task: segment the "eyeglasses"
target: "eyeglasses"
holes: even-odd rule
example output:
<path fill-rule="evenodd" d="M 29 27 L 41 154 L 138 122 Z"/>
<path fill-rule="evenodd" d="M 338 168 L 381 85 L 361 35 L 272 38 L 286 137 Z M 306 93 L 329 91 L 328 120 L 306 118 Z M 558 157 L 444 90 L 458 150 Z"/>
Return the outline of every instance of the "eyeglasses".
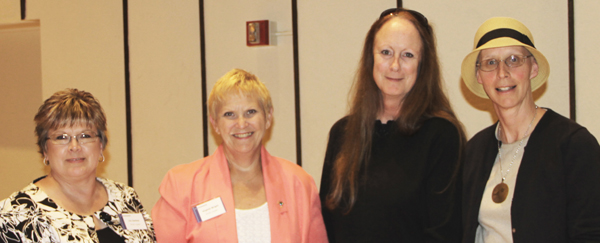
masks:
<path fill-rule="evenodd" d="M 75 138 L 77 142 L 81 145 L 98 141 L 99 136 L 93 133 L 85 133 L 85 132 L 80 134 L 71 136 L 72 135 L 64 134 L 58 134 L 52 135 L 48 138 L 47 139 L 51 141 L 53 144 L 58 145 L 64 145 L 69 144 L 72 140 L 72 138 Z"/>
<path fill-rule="evenodd" d="M 487 72 L 493 71 L 497 69 L 499 65 L 500 62 L 504 62 L 508 67 L 518 67 L 524 64 L 525 60 L 528 58 L 534 56 L 532 55 L 523 56 L 519 55 L 511 55 L 503 60 L 499 60 L 494 58 L 490 59 L 486 59 L 481 61 L 478 61 L 476 65 L 480 70 Z"/>
<path fill-rule="evenodd" d="M 401 8 L 391 8 L 382 12 L 379 19 L 381 19 L 389 15 L 396 15 L 399 13 L 404 11 L 409 13 L 423 25 L 428 27 L 428 21 L 426 17 L 422 14 L 419 12 L 412 10 Z"/>

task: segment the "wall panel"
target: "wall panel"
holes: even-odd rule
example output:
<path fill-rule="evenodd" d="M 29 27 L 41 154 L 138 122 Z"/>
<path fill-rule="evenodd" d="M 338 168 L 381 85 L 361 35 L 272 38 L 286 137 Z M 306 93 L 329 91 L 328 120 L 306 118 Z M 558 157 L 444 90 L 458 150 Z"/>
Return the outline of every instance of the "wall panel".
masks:
<path fill-rule="evenodd" d="M 463 59 L 473 48 L 473 39 L 478 27 L 486 20 L 492 17 L 499 16 L 513 17 L 524 23 L 531 30 L 535 42 L 536 48 L 542 52 L 549 61 L 551 68 L 549 81 L 534 93 L 538 106 L 548 107 L 564 116 L 569 117 L 568 36 L 567 1 L 559 0 L 548 1 L 544 0 L 521 1 L 517 0 L 497 1 L 474 1 L 468 0 L 454 1 L 434 0 L 428 1 L 404 0 L 404 7 L 415 9 L 423 13 L 434 27 L 437 36 L 438 46 L 438 53 L 440 58 L 447 90 L 451 102 L 460 119 L 464 125 L 469 138 L 482 129 L 490 125 L 497 120 L 496 116 L 489 100 L 477 97 L 464 86 L 460 77 L 460 66 Z"/>
<path fill-rule="evenodd" d="M 178 164 L 187 163 L 203 157 L 202 91 L 200 86 L 199 11 L 198 1 L 186 0 L 176 4 L 166 1 L 144 2 L 128 1 L 132 115 L 134 186 L 138 191 L 146 207 L 150 209 L 158 198 L 158 186 L 167 170 Z M 10 119 L 24 119 L 22 125 L 30 124 L 30 129 L 23 129 L 33 141 L 32 108 L 58 90 L 72 86 L 92 92 L 101 102 L 107 114 L 110 143 L 106 151 L 109 160 L 100 167 L 100 175 L 122 182 L 127 182 L 124 71 L 123 1 L 76 2 L 61 0 L 52 1 L 28 0 L 28 9 L 34 10 L 30 19 L 40 19 L 40 83 L 32 85 L 29 94 L 35 101 Z M 507 0 L 502 2 L 463 0 L 454 1 L 434 0 L 404 0 L 404 6 L 422 12 L 434 26 L 447 92 L 459 117 L 465 125 L 468 137 L 494 122 L 495 118 L 489 101 L 473 96 L 460 81 L 460 62 L 471 49 L 475 31 L 482 22 L 493 16 L 515 17 L 525 23 L 533 33 L 537 47 L 546 55 L 552 69 L 549 81 L 536 95 L 538 105 L 551 108 L 565 116 L 569 115 L 568 78 L 568 51 L 567 0 Z M 319 183 L 329 128 L 346 113 L 348 95 L 366 32 L 381 11 L 396 5 L 394 0 L 360 1 L 308 1 L 298 1 L 298 38 L 303 168 Z M 275 108 L 273 130 L 265 146 L 274 155 L 296 162 L 296 149 L 291 1 L 277 1 L 205 0 L 207 94 L 218 78 L 233 68 L 242 68 L 254 73 L 265 83 L 271 92 Z M 597 1 L 576 1 L 575 7 L 577 103 L 578 121 L 600 136 L 600 126 L 595 122 L 600 116 L 596 108 L 598 83 L 594 78 L 600 52 L 596 44 L 598 25 L 594 18 L 599 7 Z M 10 164 L 41 162 L 33 146 L 24 140 L 12 144 L 0 143 L 3 173 Z M 274 44 L 266 47 L 246 47 L 245 42 L 245 21 L 270 19 Z M 0 23 L 19 22 L 18 8 L 13 1 L 0 1 Z M 207 134 L 210 138 L 208 152 L 212 154 L 217 147 L 213 134 Z M 31 175 L 17 175 L 10 171 L 12 177 L 31 181 Z M 25 182 L 17 182 L 7 193 L 23 188 Z M 41 164 L 28 173 L 43 174 Z M 4 95 L 0 102 L 15 102 Z M 14 132 L 3 130 L 0 134 Z"/>
<path fill-rule="evenodd" d="M 396 7 L 396 1 L 389 0 L 367 1 L 356 1 L 350 5 L 347 1 L 298 1 L 298 28 L 300 71 L 300 86 L 303 162 L 303 168 L 314 177 L 315 181 L 319 186 L 329 131 L 332 125 L 346 114 L 348 93 L 352 84 L 354 73 L 359 61 L 365 36 L 370 27 L 384 9 Z"/>
<path fill-rule="evenodd" d="M 134 186 L 147 208 L 151 208 L 159 197 L 158 188 L 164 176 L 169 169 L 179 164 L 188 163 L 203 156 L 202 125 L 202 95 L 200 73 L 199 1 L 187 0 L 174 4 L 168 1 L 129 1 L 129 30 L 132 124 L 133 168 Z"/>
<path fill-rule="evenodd" d="M 29 24 L 24 25 L 17 22 L 13 24 L 0 24 L 0 159 L 0 199 L 7 197 L 13 192 L 21 189 L 36 178 L 45 174 L 42 158 L 38 151 L 34 134 L 34 124 L 33 119 L 42 100 L 40 36 L 39 23 Z"/>
<path fill-rule="evenodd" d="M 207 91 L 207 95 L 218 79 L 232 68 L 241 68 L 253 73 L 266 85 L 271 94 L 274 107 L 274 120 L 270 137 L 266 142 L 267 150 L 273 155 L 295 162 L 296 154 L 295 130 L 293 54 L 291 11 L 291 1 L 275 1 L 263 0 L 253 1 L 231 0 L 206 0 L 205 5 L 205 18 Z M 275 44 L 259 47 L 246 47 L 246 21 L 268 19 L 271 23 L 270 30 L 271 34 L 278 34 L 271 39 Z M 212 154 L 217 147 L 216 137 L 211 128 L 209 154 Z"/>
<path fill-rule="evenodd" d="M 575 31 L 576 87 L 577 121 L 584 126 L 586 126 L 591 133 L 595 135 L 597 139 L 600 139 L 600 123 L 597 122 L 600 117 L 600 109 L 597 108 L 600 103 L 598 92 L 600 89 L 600 83 L 598 79 L 598 73 L 600 64 L 600 47 L 597 42 L 600 38 L 600 24 L 597 19 L 600 8 L 600 1 L 574 1 Z"/>
<path fill-rule="evenodd" d="M 41 102 L 57 91 L 67 88 L 77 88 L 91 92 L 101 103 L 107 115 L 109 143 L 104 154 L 108 160 L 99 166 L 98 175 L 119 181 L 127 182 L 125 139 L 123 73 L 123 28 L 121 6 L 122 1 L 115 0 L 98 2 L 75 2 L 58 0 L 53 2 L 43 1 L 27 1 L 27 8 L 36 10 L 35 14 L 28 15 L 27 21 L 39 20 L 40 26 L 34 35 L 36 40 L 28 39 L 10 48 L 22 58 L 36 59 L 37 64 L 20 67 L 33 69 L 18 77 L 25 79 L 17 92 L 25 92 L 30 101 L 17 103 L 23 106 L 19 114 L 12 118 L 23 119 L 22 124 L 29 127 L 29 131 L 33 131 L 34 126 L 32 120 Z M 6 190 L 15 191 L 25 186 L 22 179 L 28 182 L 45 173 L 39 155 L 31 153 L 32 149 L 31 145 L 13 150 L 19 143 L 1 146 L 0 150 L 9 153 L 8 158 L 14 158 L 19 154 L 18 159 L 6 163 L 30 165 L 29 169 L 1 178 L 21 183 Z M 19 12 L 15 15 L 20 17 L 20 7 L 14 8 L 14 3 L 0 2 L 0 8 Z M 19 49 L 20 44 L 35 44 L 26 50 Z M 34 134 L 28 131 L 25 138 L 31 138 L 30 142 L 35 142 Z M 1 168 L 12 168 L 12 166 L 2 165 Z M 1 100 L 11 103 L 16 100 Z M 11 76 L 1 75 L 6 78 Z M 32 150 L 37 151 L 37 147 Z"/>
<path fill-rule="evenodd" d="M 122 1 L 117 0 L 76 2 L 65 0 L 33 2 L 40 5 L 41 36 L 42 78 L 42 95 L 44 100 L 57 91 L 69 88 L 76 88 L 90 92 L 99 100 L 106 114 L 108 126 L 108 136 L 109 142 L 105 150 L 106 162 L 99 165 L 98 174 L 116 181 L 127 183 L 127 164 L 125 114 L 123 28 Z"/>
<path fill-rule="evenodd" d="M 0 0 L 0 6 L 2 6 L 0 9 L 0 24 L 6 24 L 10 23 L 12 24 L 20 21 L 20 1 Z"/>

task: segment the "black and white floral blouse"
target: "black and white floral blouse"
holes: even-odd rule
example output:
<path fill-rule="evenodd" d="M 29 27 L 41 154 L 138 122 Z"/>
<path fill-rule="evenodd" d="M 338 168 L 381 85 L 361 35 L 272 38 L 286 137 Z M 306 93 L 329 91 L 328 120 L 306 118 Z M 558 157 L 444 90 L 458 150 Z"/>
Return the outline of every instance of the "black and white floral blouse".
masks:
<path fill-rule="evenodd" d="M 69 212 L 59 206 L 34 184 L 42 177 L 30 184 L 22 190 L 14 193 L 7 199 L 0 201 L 0 242 L 82 242 L 99 243 L 92 215 L 80 215 Z M 103 178 L 96 179 L 104 185 L 108 193 L 108 202 L 101 210 L 94 213 L 96 217 L 103 220 L 112 231 L 124 238 L 125 242 L 155 242 L 152 220 L 143 207 L 134 189 L 117 182 Z M 147 225 L 147 230 L 125 230 L 120 223 L 119 215 L 123 213 L 142 213 Z"/>

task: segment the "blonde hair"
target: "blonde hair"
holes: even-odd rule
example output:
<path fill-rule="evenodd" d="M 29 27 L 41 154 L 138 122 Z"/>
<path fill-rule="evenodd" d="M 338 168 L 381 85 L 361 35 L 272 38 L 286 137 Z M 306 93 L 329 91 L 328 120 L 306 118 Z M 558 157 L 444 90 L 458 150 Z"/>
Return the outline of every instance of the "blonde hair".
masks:
<path fill-rule="evenodd" d="M 217 114 L 227 95 L 236 95 L 252 97 L 257 99 L 265 114 L 269 112 L 273 107 L 271 98 L 268 90 L 264 84 L 253 74 L 241 69 L 232 69 L 219 79 L 215 84 L 208 98 L 208 105 L 209 115 L 214 119 L 219 119 Z"/>

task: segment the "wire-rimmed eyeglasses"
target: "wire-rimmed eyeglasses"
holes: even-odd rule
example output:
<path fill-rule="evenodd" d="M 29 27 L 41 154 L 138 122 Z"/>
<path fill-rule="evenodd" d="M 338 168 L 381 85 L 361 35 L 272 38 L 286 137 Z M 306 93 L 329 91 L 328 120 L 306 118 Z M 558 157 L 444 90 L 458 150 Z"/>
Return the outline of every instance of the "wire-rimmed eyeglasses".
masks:
<path fill-rule="evenodd" d="M 56 145 L 64 145 L 68 144 L 73 140 L 71 139 L 75 138 L 77 142 L 81 145 L 98 141 L 99 136 L 94 133 L 91 133 L 86 132 L 76 135 L 60 134 L 56 134 L 50 135 L 47 139 L 52 143 Z"/>
<path fill-rule="evenodd" d="M 500 60 L 493 58 L 483 60 L 476 63 L 477 68 L 482 71 L 488 72 L 496 70 L 501 62 L 503 62 L 509 67 L 518 67 L 524 64 L 525 60 L 528 58 L 534 56 L 532 55 L 510 55 L 510 56 L 504 59 L 505 60 Z"/>

